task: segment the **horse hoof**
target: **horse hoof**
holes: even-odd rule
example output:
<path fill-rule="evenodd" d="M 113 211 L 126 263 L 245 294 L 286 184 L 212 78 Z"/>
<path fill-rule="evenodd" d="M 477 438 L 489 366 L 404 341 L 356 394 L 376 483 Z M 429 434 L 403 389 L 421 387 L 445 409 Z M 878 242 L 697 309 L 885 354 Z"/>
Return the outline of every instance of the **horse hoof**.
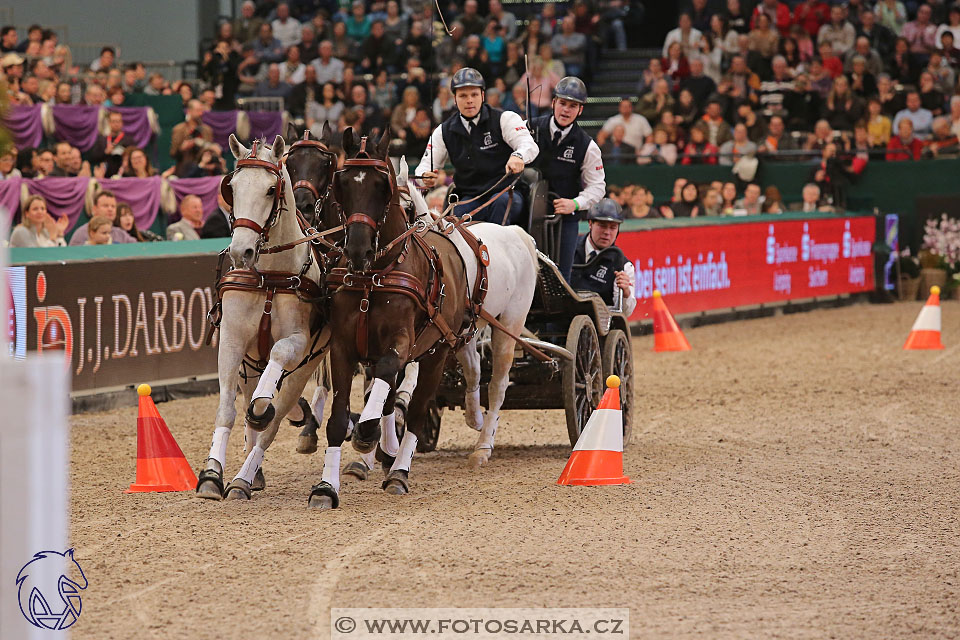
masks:
<path fill-rule="evenodd" d="M 246 413 L 246 422 L 254 431 L 261 432 L 265 430 L 273 420 L 275 416 L 275 409 L 272 403 L 268 404 L 267 408 L 262 415 L 257 416 L 254 412 L 254 402 L 251 402 Z"/>
<path fill-rule="evenodd" d="M 491 451 L 485 449 L 483 450 L 477 450 L 469 455 L 469 464 L 472 470 L 476 470 L 480 469 L 485 464 L 489 461 Z"/>
<path fill-rule="evenodd" d="M 315 509 L 324 510 L 335 509 L 339 507 L 339 498 L 337 490 L 328 482 L 323 481 L 318 484 L 313 486 L 308 501 L 308 506 Z"/>
<path fill-rule="evenodd" d="M 345 466 L 342 472 L 345 476 L 353 477 L 362 482 L 368 478 L 368 470 L 366 465 L 362 462 L 354 461 Z"/>
<path fill-rule="evenodd" d="M 307 435 L 301 434 L 298 440 L 298 444 L 296 449 L 297 453 L 304 454 L 310 454 L 315 453 L 318 449 L 318 437 L 315 433 Z"/>
<path fill-rule="evenodd" d="M 385 493 L 393 495 L 404 495 L 409 493 L 408 472 L 401 470 L 389 472 L 382 486 Z"/>
<path fill-rule="evenodd" d="M 251 485 L 244 480 L 240 479 L 234 479 L 226 488 L 224 496 L 224 500 L 249 500 L 252 498 Z"/>
<path fill-rule="evenodd" d="M 368 453 L 374 450 L 380 440 L 381 432 L 379 420 L 373 420 L 358 424 L 353 433 L 351 441 L 354 450 L 360 453 Z M 365 434 L 366 428 L 370 428 L 372 424 L 372 433 Z"/>
<path fill-rule="evenodd" d="M 262 471 L 262 468 L 257 470 L 251 489 L 253 491 L 261 491 L 265 489 L 266 485 L 265 481 L 265 477 Z"/>
<path fill-rule="evenodd" d="M 222 500 L 223 496 L 223 488 L 222 475 L 213 469 L 205 469 L 200 473 L 197 486 L 195 490 L 198 498 L 214 500 Z"/>

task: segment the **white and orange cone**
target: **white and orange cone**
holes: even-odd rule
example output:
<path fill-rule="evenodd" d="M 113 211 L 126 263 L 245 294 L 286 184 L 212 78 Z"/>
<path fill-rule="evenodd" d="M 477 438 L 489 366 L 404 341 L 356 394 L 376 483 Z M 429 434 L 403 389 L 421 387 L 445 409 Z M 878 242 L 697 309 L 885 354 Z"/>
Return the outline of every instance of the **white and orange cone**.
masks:
<path fill-rule="evenodd" d="M 620 379 L 614 375 L 607 377 L 607 389 L 598 407 L 591 415 L 575 446 L 566 466 L 557 481 L 558 485 L 610 485 L 627 484 L 631 482 L 630 478 L 623 474 L 623 423 L 619 392 Z"/>
<path fill-rule="evenodd" d="M 930 295 L 925 305 L 920 312 L 903 347 L 904 350 L 929 350 L 944 349 L 941 339 L 941 311 L 939 295 L 941 289 L 937 286 L 933 286 L 930 291 Z"/>
<path fill-rule="evenodd" d="M 691 347 L 663 300 L 660 291 L 656 290 L 653 293 L 653 312 L 655 344 L 653 349 L 657 352 L 672 351 L 690 351 Z"/>

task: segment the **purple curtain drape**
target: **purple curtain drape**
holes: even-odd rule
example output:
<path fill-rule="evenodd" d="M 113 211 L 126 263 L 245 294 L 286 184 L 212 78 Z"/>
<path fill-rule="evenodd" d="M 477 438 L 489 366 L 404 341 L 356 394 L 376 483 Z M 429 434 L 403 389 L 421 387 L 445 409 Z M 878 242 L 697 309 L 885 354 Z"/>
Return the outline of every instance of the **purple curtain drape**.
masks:
<path fill-rule="evenodd" d="M 137 227 L 141 229 L 147 229 L 152 225 L 156 218 L 160 205 L 162 179 L 159 175 L 147 178 L 98 179 L 98 182 L 103 189 L 113 192 L 119 202 L 124 202 L 130 205 L 133 210 Z"/>
<path fill-rule="evenodd" d="M 283 120 L 281 112 L 270 111 L 268 112 L 247 112 L 250 123 L 250 134 L 252 139 L 262 137 L 266 138 L 269 143 L 278 135 L 282 135 L 282 124 Z"/>
<path fill-rule="evenodd" d="M 213 131 L 213 139 L 227 154 L 229 136 L 236 131 L 237 115 L 236 109 L 229 111 L 208 111 L 203 114 L 202 118 L 202 122 L 210 127 Z"/>
<path fill-rule="evenodd" d="M 55 134 L 58 139 L 64 140 L 77 147 L 84 152 L 90 150 L 96 142 L 98 134 L 97 124 L 100 107 L 95 105 L 90 106 L 84 105 L 53 105 L 53 112 L 55 127 Z"/>
<path fill-rule="evenodd" d="M 11 133 L 17 148 L 37 147 L 41 144 L 43 137 L 41 111 L 42 105 L 12 105 L 2 120 Z"/>
<path fill-rule="evenodd" d="M 168 181 L 174 192 L 178 205 L 184 197 L 191 194 L 199 196 L 203 202 L 204 222 L 211 213 L 217 210 L 218 204 L 217 196 L 222 176 L 210 176 L 212 177 L 188 178 Z M 174 221 L 180 217 L 179 211 L 170 217 L 170 222 Z"/>
<path fill-rule="evenodd" d="M 141 148 L 145 148 L 150 142 L 153 136 L 153 132 L 150 126 L 148 111 L 148 107 L 113 107 L 108 107 L 108 111 L 113 112 L 119 112 L 123 117 L 123 129 L 126 135 L 131 138 L 135 146 Z"/>
<path fill-rule="evenodd" d="M 20 195 L 22 178 L 8 178 L 10 179 L 0 180 L 0 206 L 6 213 L 8 221 L 12 219 L 20 204 Z"/>
<path fill-rule="evenodd" d="M 70 221 L 70 229 L 74 228 L 84 208 L 84 199 L 90 178 L 82 177 L 49 177 L 41 179 L 29 179 L 25 180 L 29 193 L 40 195 L 45 198 L 49 212 L 55 217 L 66 214 Z"/>

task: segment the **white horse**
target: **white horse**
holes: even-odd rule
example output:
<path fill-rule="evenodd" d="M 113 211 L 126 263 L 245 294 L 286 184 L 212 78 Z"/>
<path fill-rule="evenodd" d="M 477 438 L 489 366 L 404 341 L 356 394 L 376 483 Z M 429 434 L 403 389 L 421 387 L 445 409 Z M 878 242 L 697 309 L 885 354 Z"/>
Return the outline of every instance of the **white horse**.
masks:
<path fill-rule="evenodd" d="M 316 333 L 318 309 L 290 291 L 276 290 L 269 308 L 267 290 L 256 287 L 256 278 L 253 274 L 254 286 L 245 290 L 227 290 L 223 291 L 218 360 L 220 399 L 209 457 L 199 479 L 196 495 L 211 499 L 250 499 L 252 490 L 263 489 L 264 483 L 261 467 L 266 450 L 274 440 L 283 417 L 297 404 L 305 385 L 321 360 L 317 358 L 297 368 L 314 349 L 323 346 Z M 302 243 L 278 253 L 268 254 L 261 252 L 304 237 L 296 218 L 293 189 L 288 172 L 281 162 L 285 149 L 284 138 L 277 136 L 272 147 L 259 141 L 254 143 L 252 153 L 231 134 L 230 148 L 239 166 L 224 189 L 232 189 L 233 213 L 236 220 L 228 253 L 236 269 L 289 274 L 305 281 L 320 282 L 321 271 L 317 264 L 309 258 L 310 243 Z M 246 403 L 245 443 L 246 459 L 233 481 L 224 489 L 223 482 L 227 443 L 236 418 L 235 401 L 239 383 Z M 269 360 L 254 390 L 252 382 L 239 379 L 244 356 L 259 360 L 258 329 L 267 316 L 270 322 L 270 336 L 274 342 L 269 354 Z"/>

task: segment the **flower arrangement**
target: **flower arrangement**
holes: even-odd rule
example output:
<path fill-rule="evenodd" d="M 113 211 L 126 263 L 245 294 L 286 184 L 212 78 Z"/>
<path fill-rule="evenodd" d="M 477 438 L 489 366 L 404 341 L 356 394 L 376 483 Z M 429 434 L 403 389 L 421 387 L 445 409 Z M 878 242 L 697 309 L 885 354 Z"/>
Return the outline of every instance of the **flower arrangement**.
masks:
<path fill-rule="evenodd" d="M 947 271 L 950 276 L 949 281 L 953 280 L 952 276 L 960 272 L 960 221 L 949 217 L 945 213 L 938 219 L 928 219 L 924 227 L 923 248 L 938 259 L 938 267 Z"/>
<path fill-rule="evenodd" d="M 902 277 L 915 278 L 919 278 L 921 269 L 920 259 L 912 255 L 909 246 L 900 252 L 897 260 L 899 265 L 899 272 Z"/>

